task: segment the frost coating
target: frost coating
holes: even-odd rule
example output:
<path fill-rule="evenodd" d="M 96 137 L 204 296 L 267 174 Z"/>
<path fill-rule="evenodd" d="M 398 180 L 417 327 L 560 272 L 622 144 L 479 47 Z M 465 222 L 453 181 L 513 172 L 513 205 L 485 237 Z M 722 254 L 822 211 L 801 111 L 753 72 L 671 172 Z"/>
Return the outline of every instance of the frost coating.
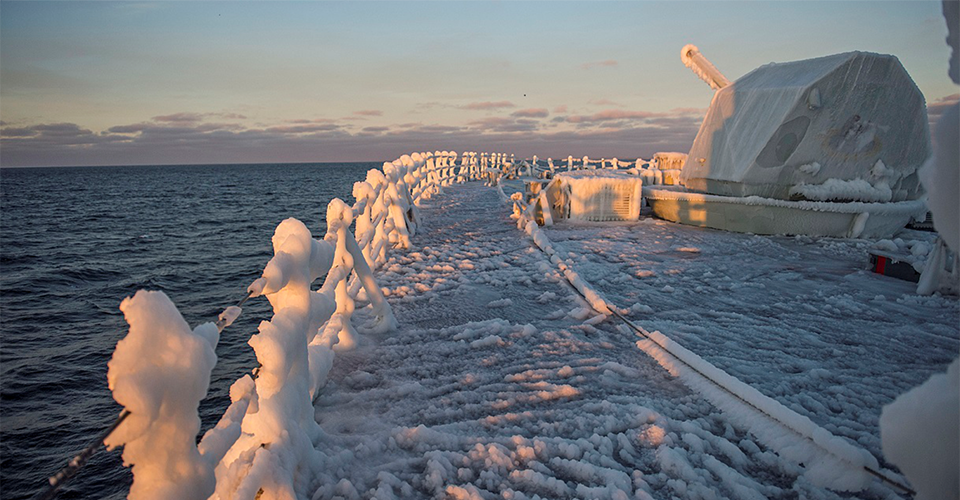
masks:
<path fill-rule="evenodd" d="M 884 180 L 872 185 L 868 181 L 861 179 L 846 180 L 831 178 L 820 184 L 800 184 L 791 188 L 789 192 L 791 196 L 799 196 L 807 200 L 816 201 L 852 201 L 872 203 L 877 202 L 888 202 L 892 200 L 893 194 L 889 185 Z"/>
<path fill-rule="evenodd" d="M 805 60 L 763 65 L 716 92 L 691 148 L 682 173 L 683 185 L 694 191 L 734 197 L 757 196 L 786 200 L 790 198 L 790 188 L 799 184 L 814 184 L 830 178 L 846 181 L 865 179 L 874 187 L 885 181 L 893 201 L 916 200 L 921 194 L 916 171 L 929 156 L 930 141 L 923 95 L 895 56 L 861 52 L 851 52 Z M 810 173 L 799 166 L 820 164 L 815 183 L 811 182 Z M 882 179 L 872 175 L 880 159 L 884 165 Z M 886 75 L 878 81 L 869 79 L 876 74 Z"/>
<path fill-rule="evenodd" d="M 691 43 L 682 48 L 681 53 L 681 59 L 684 65 L 690 69 L 713 89 L 718 90 L 726 86 L 730 85 L 731 82 L 708 60 L 702 55 L 697 47 Z"/>
<path fill-rule="evenodd" d="M 219 338 L 218 330 L 213 323 L 206 323 L 191 330 L 169 298 L 163 292 L 139 290 L 133 297 L 123 299 L 120 308 L 130 326 L 129 334 L 118 343 L 108 367 L 108 383 L 115 399 L 130 412 L 130 416 L 104 441 L 108 448 L 124 446 L 123 457 L 125 465 L 133 467 L 134 480 L 128 498 L 135 500 L 176 498 L 193 499 L 207 498 L 214 490 L 213 462 L 200 454 L 195 443 L 201 425 L 197 410 L 200 400 L 206 396 L 211 372 L 217 360 L 214 350 Z"/>

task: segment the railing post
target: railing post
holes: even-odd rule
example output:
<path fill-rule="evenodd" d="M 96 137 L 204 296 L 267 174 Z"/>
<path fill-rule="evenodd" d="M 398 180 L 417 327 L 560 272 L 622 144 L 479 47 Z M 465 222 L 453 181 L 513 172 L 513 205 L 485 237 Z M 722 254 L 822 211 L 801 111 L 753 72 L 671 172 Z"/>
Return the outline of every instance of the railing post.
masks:
<path fill-rule="evenodd" d="M 125 465 L 131 466 L 134 478 L 128 497 L 135 500 L 172 498 L 205 499 L 215 491 L 214 464 L 204 459 L 197 448 L 196 440 L 200 427 L 198 412 L 199 402 L 206 396 L 212 370 L 217 360 L 215 349 L 220 334 L 214 323 L 206 323 L 191 330 L 173 303 L 163 292 L 139 290 L 134 296 L 123 299 L 120 308 L 130 326 L 128 335 L 119 341 L 108 366 L 108 383 L 114 397 L 130 413 L 125 421 L 103 440 L 108 448 L 124 446 L 123 457 Z"/>
<path fill-rule="evenodd" d="M 407 249 L 411 247 L 410 238 L 410 234 L 407 228 L 406 215 L 406 210 L 404 206 L 404 200 L 397 182 L 399 177 L 398 168 L 389 162 L 384 164 L 384 169 L 388 182 L 384 200 L 388 211 L 389 217 L 393 223 L 394 231 L 391 235 L 391 240 L 399 248 Z"/>
<path fill-rule="evenodd" d="M 328 205 L 327 214 L 328 235 L 335 235 L 336 242 L 333 263 L 334 268 L 339 268 L 342 272 L 342 277 L 338 277 L 335 287 L 335 293 L 336 311 L 329 321 L 327 329 L 323 334 L 328 335 L 336 330 L 338 341 L 334 346 L 335 351 L 353 350 L 357 345 L 357 334 L 350 321 L 352 314 L 355 309 L 355 303 L 349 292 L 348 285 L 348 278 L 355 265 L 355 260 L 347 248 L 348 230 L 353 218 L 351 208 L 338 198 L 334 198 Z M 329 284 L 325 281 L 324 288 L 328 289 Z M 328 274 L 327 281 L 331 279 L 332 275 Z"/>

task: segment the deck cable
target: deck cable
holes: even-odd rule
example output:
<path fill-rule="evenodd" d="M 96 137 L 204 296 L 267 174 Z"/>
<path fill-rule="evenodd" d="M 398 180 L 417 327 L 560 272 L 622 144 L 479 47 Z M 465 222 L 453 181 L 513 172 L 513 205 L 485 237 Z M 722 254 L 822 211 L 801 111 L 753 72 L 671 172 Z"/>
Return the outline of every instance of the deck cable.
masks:
<path fill-rule="evenodd" d="M 665 352 L 669 354 L 676 360 L 725 392 L 733 396 L 741 402 L 782 425 L 786 425 L 772 415 L 754 405 L 710 377 L 692 365 L 683 360 L 671 352 L 664 346 L 658 342 L 644 329 L 636 325 L 613 308 L 611 308 L 611 312 L 618 318 L 639 334 L 657 345 Z M 888 477 L 881 472 L 873 469 L 868 466 L 863 466 L 864 470 L 882 481 L 899 489 L 911 496 L 915 496 L 916 492 L 910 488 L 895 480 Z"/>
<path fill-rule="evenodd" d="M 774 421 L 779 423 L 794 432 L 791 428 L 772 415 L 747 401 L 742 397 L 668 350 L 665 346 L 654 340 L 647 330 L 635 324 L 620 313 L 616 305 L 610 302 L 604 297 L 600 297 L 606 307 L 618 318 L 644 338 L 651 341 L 672 357 L 723 391 L 733 396 L 738 400 Z M 893 486 L 911 496 L 915 496 L 916 492 L 907 486 L 868 466 L 862 466 L 866 472 L 878 478 L 883 482 Z M 564 271 L 563 275 L 573 290 L 590 304 L 589 299 L 570 279 Z M 568 265 L 562 258 L 558 264 L 573 271 L 572 266 Z M 549 254 L 531 237 L 536 245 L 549 259 Z M 808 440 L 810 439 L 798 433 L 802 437 Z M 820 446 L 811 440 L 815 445 Z"/>
<path fill-rule="evenodd" d="M 78 474 L 80 470 L 99 449 L 104 442 L 132 412 L 124 408 L 114 421 L 92 442 L 73 458 L 67 462 L 66 466 L 49 478 L 49 486 L 42 492 L 35 496 L 33 500 L 53 500 L 66 483 Z M 248 290 L 244 297 L 236 303 L 236 307 L 242 307 L 252 296 L 252 292 Z M 219 318 L 215 323 L 219 333 L 226 328 L 226 318 Z M 254 379 L 259 371 L 259 366 L 254 372 Z"/>

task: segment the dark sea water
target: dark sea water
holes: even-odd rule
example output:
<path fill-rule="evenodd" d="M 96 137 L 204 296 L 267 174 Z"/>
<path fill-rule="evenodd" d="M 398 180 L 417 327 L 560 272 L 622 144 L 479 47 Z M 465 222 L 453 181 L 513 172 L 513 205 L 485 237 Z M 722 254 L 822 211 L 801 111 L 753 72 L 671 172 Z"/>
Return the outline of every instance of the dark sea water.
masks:
<path fill-rule="evenodd" d="M 288 217 L 300 218 L 318 238 L 324 234 L 326 204 L 336 196 L 352 203 L 351 188 L 375 163 L 49 168 L 0 170 L 0 435 L 0 498 L 9 499 L 31 498 L 46 486 L 47 480 L 112 421 L 121 410 L 107 389 L 107 364 L 116 343 L 128 330 L 118 307 L 122 299 L 141 289 L 162 290 L 172 299 L 191 326 L 214 319 L 227 306 L 235 304 L 272 255 L 271 237 L 276 224 Z M 262 297 L 248 302 L 239 320 L 222 334 L 210 392 L 200 408 L 204 431 L 213 426 L 229 402 L 229 384 L 256 366 L 253 350 L 246 343 L 261 321 L 270 317 L 270 307 Z M 59 498 L 124 498 L 132 477 L 118 453 L 101 450 L 61 493 Z"/>

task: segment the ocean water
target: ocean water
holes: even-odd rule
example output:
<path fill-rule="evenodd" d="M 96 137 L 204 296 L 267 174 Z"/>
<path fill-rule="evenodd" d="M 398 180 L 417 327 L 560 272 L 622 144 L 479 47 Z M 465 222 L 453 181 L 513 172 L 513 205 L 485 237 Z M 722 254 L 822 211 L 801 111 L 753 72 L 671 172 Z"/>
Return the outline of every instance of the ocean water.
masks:
<path fill-rule="evenodd" d="M 47 481 L 121 412 L 107 388 L 107 364 L 116 342 L 125 335 L 127 326 L 118 308 L 120 301 L 140 289 L 162 290 L 172 299 L 191 326 L 215 320 L 220 311 L 238 301 L 272 255 L 271 237 L 276 224 L 288 217 L 300 218 L 318 238 L 324 234 L 326 205 L 334 196 L 352 202 L 351 186 L 379 163 L 331 163 L 323 164 L 286 164 L 0 169 L 0 461 L 0 498 L 9 499 L 31 498 L 46 486 Z M 261 320 L 270 318 L 270 307 L 262 297 L 248 302 L 240 319 L 223 333 L 217 351 L 219 359 L 207 398 L 201 405 L 202 432 L 213 426 L 229 402 L 229 384 L 256 366 L 253 350 L 246 343 Z M 132 477 L 117 452 L 101 450 L 61 492 L 59 498 L 124 498 Z"/>

